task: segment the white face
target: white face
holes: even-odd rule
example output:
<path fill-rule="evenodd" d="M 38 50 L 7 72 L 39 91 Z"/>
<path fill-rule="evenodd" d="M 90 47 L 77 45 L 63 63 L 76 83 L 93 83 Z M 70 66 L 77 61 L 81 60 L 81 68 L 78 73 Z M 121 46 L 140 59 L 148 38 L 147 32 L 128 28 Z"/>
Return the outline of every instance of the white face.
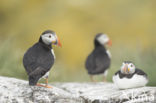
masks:
<path fill-rule="evenodd" d="M 102 34 L 102 35 L 97 38 L 97 39 L 101 45 L 104 45 L 108 43 L 110 39 L 109 38 L 106 34 Z"/>
<path fill-rule="evenodd" d="M 135 72 L 135 65 L 132 63 L 123 63 L 121 67 L 121 70 L 120 71 L 124 74 L 131 74 Z"/>
<path fill-rule="evenodd" d="M 55 34 L 47 33 L 48 34 L 41 35 L 41 37 L 44 43 L 48 45 L 52 43 L 56 43 L 57 39 L 57 36 Z"/>

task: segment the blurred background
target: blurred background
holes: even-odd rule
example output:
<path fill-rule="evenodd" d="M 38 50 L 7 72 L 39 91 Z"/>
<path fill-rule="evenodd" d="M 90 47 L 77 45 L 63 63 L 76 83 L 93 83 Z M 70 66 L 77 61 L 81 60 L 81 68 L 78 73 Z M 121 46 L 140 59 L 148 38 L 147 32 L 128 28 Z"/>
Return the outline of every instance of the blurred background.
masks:
<path fill-rule="evenodd" d="M 91 51 L 92 51 L 94 47 L 93 42 L 96 33 L 102 32 L 108 34 L 111 39 L 113 43 L 112 47 L 110 49 L 112 56 L 112 64 L 108 74 L 108 81 L 111 82 L 112 80 L 112 76 L 120 67 L 123 61 L 128 60 L 133 61 L 137 67 L 143 69 L 148 75 L 150 81 L 148 85 L 152 86 L 156 86 L 156 20 L 156 0 L 111 0 L 107 1 L 103 0 L 1 0 L 0 3 L 0 75 L 5 76 L 14 77 L 27 80 L 27 76 L 22 63 L 22 59 L 24 54 L 28 48 L 38 41 L 41 33 L 45 30 L 49 29 L 54 30 L 61 40 L 63 46 L 62 48 L 54 47 L 55 52 L 56 56 L 56 61 L 53 67 L 49 78 L 51 82 L 86 82 L 90 81 L 84 66 L 86 58 Z M 95 80 L 99 81 L 103 80 L 103 76 L 97 76 Z"/>

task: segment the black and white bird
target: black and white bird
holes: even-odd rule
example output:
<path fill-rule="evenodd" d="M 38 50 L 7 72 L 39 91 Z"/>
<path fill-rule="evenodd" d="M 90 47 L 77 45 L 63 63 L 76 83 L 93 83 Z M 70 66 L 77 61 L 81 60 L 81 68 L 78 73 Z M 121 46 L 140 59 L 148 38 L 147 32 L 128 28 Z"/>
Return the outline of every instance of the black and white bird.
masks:
<path fill-rule="evenodd" d="M 87 70 L 89 75 L 90 75 L 91 81 L 94 81 L 93 77 L 94 75 L 103 74 L 104 76 L 104 81 L 106 81 L 106 78 L 108 71 L 109 68 L 111 63 L 111 55 L 108 49 L 107 48 L 107 47 L 112 45 L 112 43 L 108 36 L 106 34 L 100 33 L 96 35 L 94 41 L 94 47 L 93 51 L 89 55 L 86 60 L 85 66 Z"/>
<path fill-rule="evenodd" d="M 127 61 L 123 62 L 123 63 L 120 70 L 116 72 L 114 76 L 113 77 L 113 81 L 119 89 L 126 89 L 140 87 L 145 86 L 148 82 L 147 74 L 145 72 L 141 70 L 136 68 L 134 64 L 130 61 Z"/>
<path fill-rule="evenodd" d="M 55 57 L 54 51 L 53 50 L 52 45 L 57 45 L 61 47 L 61 44 L 59 39 L 55 33 L 56 32 L 49 30 L 45 30 L 41 35 L 38 42 L 33 45 L 33 46 L 28 49 L 24 55 L 23 60 L 23 64 L 26 71 L 28 75 L 29 79 L 29 85 L 34 86 L 36 86 L 34 85 L 50 88 L 52 87 L 48 86 L 48 80 L 49 72 L 54 63 Z M 37 83 L 39 79 L 44 78 L 45 78 L 46 80 L 46 85 L 42 85 Z"/>

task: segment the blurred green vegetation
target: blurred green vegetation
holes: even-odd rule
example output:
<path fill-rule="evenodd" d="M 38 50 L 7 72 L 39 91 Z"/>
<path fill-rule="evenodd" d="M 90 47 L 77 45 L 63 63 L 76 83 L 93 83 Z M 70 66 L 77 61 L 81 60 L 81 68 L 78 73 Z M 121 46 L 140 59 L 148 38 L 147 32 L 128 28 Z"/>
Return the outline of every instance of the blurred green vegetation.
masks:
<path fill-rule="evenodd" d="M 109 72 L 108 76 L 108 80 L 111 81 L 113 75 L 120 67 L 122 62 L 126 60 L 130 60 L 134 62 L 138 68 L 143 69 L 149 76 L 150 81 L 148 85 L 156 86 L 155 76 L 156 70 L 156 40 L 155 42 L 156 36 L 156 0 L 118 0 L 114 1 L 94 0 L 31 0 L 1 0 L 0 3 L 0 75 L 14 77 L 23 79 L 27 79 L 27 76 L 23 67 L 22 60 L 24 54 L 26 50 L 36 42 L 38 41 L 40 35 L 44 30 L 51 29 L 55 31 L 62 41 L 63 47 L 61 48 L 54 47 L 56 55 L 56 62 L 54 66 L 51 71 L 50 78 L 50 82 L 60 82 L 81 81 L 79 82 L 90 81 L 86 71 L 84 67 L 85 60 L 88 55 L 94 47 L 93 44 L 93 40 L 96 33 L 103 32 L 108 34 L 113 41 L 113 45 L 110 49 L 112 56 L 112 65 Z M 102 80 L 102 75 L 95 78 L 99 81 Z"/>

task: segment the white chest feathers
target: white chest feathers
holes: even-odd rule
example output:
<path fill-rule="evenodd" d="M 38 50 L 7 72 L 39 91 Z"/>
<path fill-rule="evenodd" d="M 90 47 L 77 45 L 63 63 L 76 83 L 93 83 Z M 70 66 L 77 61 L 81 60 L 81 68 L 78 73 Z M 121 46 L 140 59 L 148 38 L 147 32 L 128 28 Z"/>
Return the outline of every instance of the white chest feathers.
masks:
<path fill-rule="evenodd" d="M 113 76 L 113 81 L 119 89 L 126 89 L 140 87 L 144 86 L 148 83 L 148 79 L 145 77 L 141 75 L 134 74 L 132 78 L 121 78 L 123 79 L 119 78 L 119 74 Z"/>
<path fill-rule="evenodd" d="M 56 58 L 56 57 L 53 49 L 51 49 L 51 53 L 53 54 L 54 58 L 55 60 Z"/>
<path fill-rule="evenodd" d="M 43 76 L 41 77 L 45 79 L 49 77 L 49 71 Z"/>
<path fill-rule="evenodd" d="M 112 56 L 109 50 L 106 51 L 106 52 L 109 58 L 113 57 Z"/>

